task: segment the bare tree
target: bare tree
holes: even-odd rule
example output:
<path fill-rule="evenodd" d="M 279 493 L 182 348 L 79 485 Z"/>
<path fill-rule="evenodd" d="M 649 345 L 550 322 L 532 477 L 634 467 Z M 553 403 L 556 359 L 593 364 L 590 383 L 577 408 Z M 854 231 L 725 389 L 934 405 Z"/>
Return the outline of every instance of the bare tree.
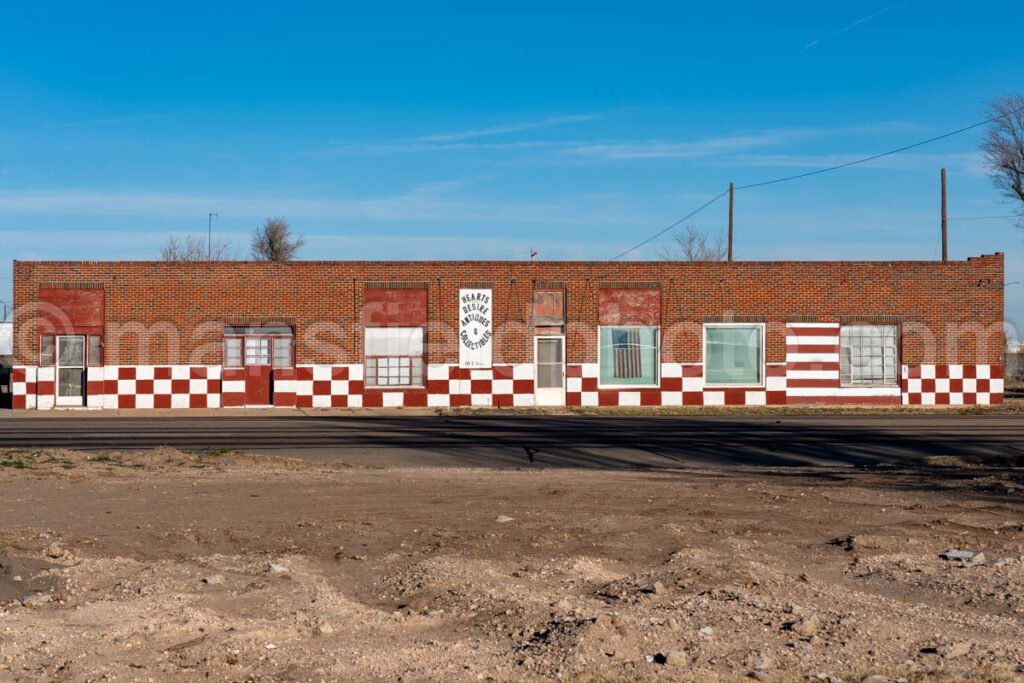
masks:
<path fill-rule="evenodd" d="M 256 260 L 279 262 L 287 262 L 294 259 L 298 250 L 305 244 L 304 238 L 300 236 L 293 237 L 288 223 L 283 217 L 273 217 L 267 219 L 262 226 L 256 229 L 252 236 L 251 251 L 252 257 Z"/>
<path fill-rule="evenodd" d="M 175 236 L 169 237 L 160 250 L 160 257 L 162 261 L 185 262 L 218 261 L 233 260 L 234 256 L 231 253 L 231 245 L 226 239 L 218 238 L 210 242 L 191 235 L 187 235 L 180 239 Z"/>
<path fill-rule="evenodd" d="M 1017 206 L 1019 225 L 1024 228 L 1024 94 L 1010 94 L 991 100 L 985 113 L 987 118 L 992 120 L 981 143 L 981 149 L 994 185 Z"/>
<path fill-rule="evenodd" d="M 710 237 L 694 225 L 686 225 L 681 233 L 677 233 L 672 236 L 672 242 L 669 246 L 660 248 L 660 257 L 666 261 L 724 261 L 727 251 L 721 232 L 715 237 Z"/>

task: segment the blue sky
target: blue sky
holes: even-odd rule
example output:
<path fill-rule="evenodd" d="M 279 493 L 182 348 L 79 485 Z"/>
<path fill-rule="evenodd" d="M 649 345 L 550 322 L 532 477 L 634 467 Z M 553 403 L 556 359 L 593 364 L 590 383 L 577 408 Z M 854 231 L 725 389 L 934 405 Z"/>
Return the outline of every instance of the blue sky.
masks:
<path fill-rule="evenodd" d="M 1017 2 L 881 1 L 860 2 L 606 3 L 279 3 L 16 3 L 5 7 L 0 67 L 0 301 L 11 299 L 11 259 L 154 259 L 167 235 L 205 234 L 208 211 L 219 212 L 213 229 L 246 254 L 248 234 L 264 217 L 283 214 L 308 241 L 302 256 L 316 259 L 525 258 L 534 246 L 542 259 L 607 259 L 670 224 L 725 188 L 827 166 L 924 139 L 977 121 L 986 99 L 1024 88 L 1024 44 L 1020 40 Z M 938 257 L 939 167 L 949 171 L 951 257 L 1006 251 L 1009 281 L 1024 281 L 1024 235 L 1007 216 L 1012 210 L 991 186 L 976 151 L 979 132 L 974 131 L 899 156 L 801 181 L 736 193 L 737 259 L 929 259 Z M 724 229 L 727 206 L 719 202 L 693 221 L 709 232 Z M 1024 284 L 1007 287 L 1009 321 L 1024 324 Z M 660 239 L 629 257 L 656 259 Z"/>

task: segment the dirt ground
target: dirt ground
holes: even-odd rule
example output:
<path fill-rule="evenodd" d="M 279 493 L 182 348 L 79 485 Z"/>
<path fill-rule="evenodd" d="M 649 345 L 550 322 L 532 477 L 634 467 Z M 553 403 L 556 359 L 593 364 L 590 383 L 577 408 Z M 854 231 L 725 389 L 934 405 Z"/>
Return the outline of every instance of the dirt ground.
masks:
<path fill-rule="evenodd" d="M 619 471 L 356 468 L 228 453 L 187 454 L 171 450 L 101 455 L 49 450 L 0 452 L 0 681 L 214 680 L 223 681 L 502 680 L 845 680 L 1024 680 L 1024 473 L 945 458 L 887 468 Z M 939 557 L 950 549 L 984 553 L 965 560 Z"/>

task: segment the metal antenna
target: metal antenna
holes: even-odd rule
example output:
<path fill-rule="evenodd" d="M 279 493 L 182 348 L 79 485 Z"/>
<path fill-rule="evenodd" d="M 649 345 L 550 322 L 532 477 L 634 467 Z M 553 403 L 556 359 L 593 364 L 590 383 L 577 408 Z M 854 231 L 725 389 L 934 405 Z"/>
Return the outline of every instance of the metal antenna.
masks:
<path fill-rule="evenodd" d="M 212 260 L 212 221 L 213 217 L 217 217 L 218 213 L 214 212 L 208 213 L 208 261 Z"/>

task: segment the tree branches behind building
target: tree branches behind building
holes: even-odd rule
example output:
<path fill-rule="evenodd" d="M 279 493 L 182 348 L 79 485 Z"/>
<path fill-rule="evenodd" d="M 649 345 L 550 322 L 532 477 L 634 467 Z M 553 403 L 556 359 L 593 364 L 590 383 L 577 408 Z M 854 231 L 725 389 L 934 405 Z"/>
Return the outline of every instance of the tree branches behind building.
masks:
<path fill-rule="evenodd" d="M 160 257 L 162 261 L 182 262 L 219 261 L 233 260 L 237 257 L 231 253 L 231 243 L 225 239 L 219 238 L 208 242 L 192 235 L 187 235 L 181 239 L 176 236 L 169 237 L 160 250 Z"/>
<path fill-rule="evenodd" d="M 672 236 L 672 242 L 667 246 L 661 248 L 659 254 L 662 260 L 669 261 L 723 261 L 727 254 L 727 248 L 721 233 L 714 237 L 708 235 L 694 225 L 686 225 L 682 232 L 676 233 Z"/>
<path fill-rule="evenodd" d="M 256 229 L 252 235 L 251 252 L 253 259 L 258 260 L 278 262 L 285 262 L 292 261 L 301 247 L 306 243 L 302 236 L 292 236 L 289 223 L 282 217 L 273 217 L 267 219 L 262 226 Z"/>
<path fill-rule="evenodd" d="M 1018 217 L 1018 225 L 1024 228 L 1024 94 L 1008 94 L 990 102 L 986 111 L 986 117 L 993 120 L 987 128 L 981 143 L 981 149 L 993 183 L 998 190 L 1015 204 Z"/>

